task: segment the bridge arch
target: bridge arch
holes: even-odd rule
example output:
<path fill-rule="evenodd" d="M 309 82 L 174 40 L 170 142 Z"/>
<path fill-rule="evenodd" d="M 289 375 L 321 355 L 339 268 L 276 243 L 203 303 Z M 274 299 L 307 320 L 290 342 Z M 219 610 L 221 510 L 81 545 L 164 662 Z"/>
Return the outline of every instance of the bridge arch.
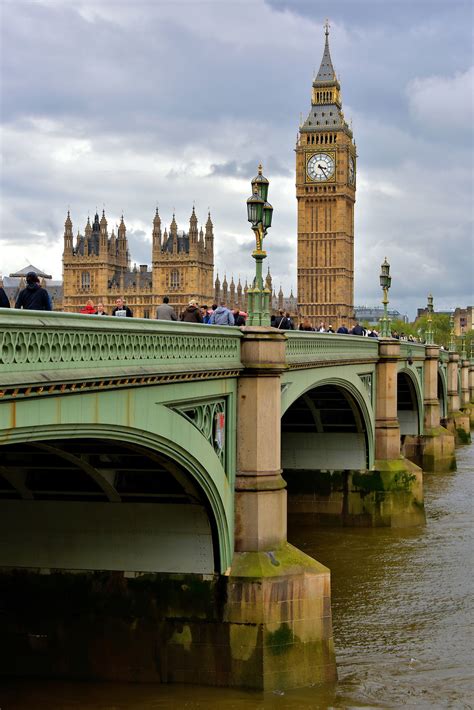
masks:
<path fill-rule="evenodd" d="M 437 377 L 437 395 L 439 403 L 440 411 L 440 417 L 445 419 L 448 415 L 448 409 L 447 386 L 447 382 L 445 369 L 443 367 L 439 367 Z"/>
<path fill-rule="evenodd" d="M 73 441 L 108 442 L 110 450 L 126 448 L 137 451 L 150 460 L 160 459 L 168 473 L 183 489 L 183 494 L 189 499 L 194 495 L 195 503 L 192 509 L 197 526 L 195 530 L 202 554 L 202 565 L 196 547 L 193 555 L 183 547 L 178 551 L 171 567 L 164 561 L 163 568 L 148 570 L 158 572 L 223 572 L 231 565 L 233 546 L 233 470 L 226 471 L 214 449 L 195 426 L 179 413 L 166 406 L 156 403 L 150 388 L 133 393 L 123 391 L 115 394 L 123 401 L 114 400 L 116 406 L 107 406 L 97 415 L 101 407 L 97 400 L 99 396 L 111 397 L 112 393 L 76 395 L 54 403 L 52 399 L 38 403 L 40 424 L 29 426 L 22 419 L 22 401 L 11 405 L 15 408 L 16 427 L 3 431 L 0 440 L 0 448 L 5 454 L 11 446 L 39 444 L 56 452 L 94 479 L 92 468 L 87 472 L 87 462 L 72 461 L 66 443 Z M 94 481 L 107 503 L 118 503 L 122 497 L 109 473 Z M 28 489 L 23 480 L 21 497 L 25 500 L 15 502 L 31 507 L 38 505 L 28 494 Z M 153 518 L 154 512 L 148 509 L 156 503 L 139 502 L 146 516 Z M 128 500 L 108 508 L 116 508 L 139 505 Z M 194 561 L 191 569 L 184 569 L 186 558 Z M 189 519 L 183 519 L 183 540 L 185 526 L 189 529 Z M 176 535 L 180 534 L 175 517 L 173 522 Z M 5 501 L 1 504 L 14 508 L 13 501 Z M 150 416 L 150 399 L 153 403 L 153 416 Z M 148 401 L 140 401 L 140 391 Z M 145 564 L 139 571 L 148 571 Z M 107 515 L 118 516 L 116 511 Z M 73 451 L 73 458 L 80 459 Z"/>
<path fill-rule="evenodd" d="M 287 398 L 282 407 L 282 465 L 284 470 L 305 468 L 342 470 L 347 469 L 367 469 L 372 465 L 374 458 L 373 442 L 374 438 L 373 420 L 371 414 L 371 401 L 372 393 L 359 378 L 360 387 L 350 380 L 334 376 L 322 377 L 317 383 L 308 384 L 302 390 L 293 392 L 293 396 Z"/>
<path fill-rule="evenodd" d="M 398 371 L 397 378 L 397 416 L 399 421 L 401 437 L 408 435 L 419 436 L 423 431 L 423 396 L 419 380 L 416 375 L 410 367 L 403 367 Z"/>

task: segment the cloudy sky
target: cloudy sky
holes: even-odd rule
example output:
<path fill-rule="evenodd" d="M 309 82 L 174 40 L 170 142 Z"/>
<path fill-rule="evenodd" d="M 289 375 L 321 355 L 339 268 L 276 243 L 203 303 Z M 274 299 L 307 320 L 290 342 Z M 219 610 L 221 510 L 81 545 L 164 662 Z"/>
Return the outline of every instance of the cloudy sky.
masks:
<path fill-rule="evenodd" d="M 157 204 L 164 224 L 170 223 L 174 209 L 179 228 L 187 228 L 193 203 L 199 220 L 205 222 L 209 207 L 215 226 L 216 270 L 244 279 L 252 273 L 253 236 L 246 220 L 245 204 L 259 161 L 271 182 L 269 198 L 274 207 L 274 225 L 265 242 L 275 286 L 296 290 L 296 255 L 295 142 L 301 114 L 308 115 L 313 71 L 319 67 L 324 47 L 324 20 L 329 16 L 331 56 L 342 85 L 344 116 L 352 120 L 358 155 L 355 249 L 356 304 L 379 304 L 378 270 L 386 255 L 392 267 L 391 306 L 413 317 L 431 290 L 438 309 L 472 304 L 473 234 L 473 5 L 471 0 L 265 0 L 108 0 L 36 0 L 0 0 L 2 163 L 1 177 L 0 272 L 7 275 L 30 262 L 60 278 L 64 221 L 69 207 L 75 231 L 84 227 L 88 215 L 104 208 L 111 228 L 124 212 L 133 262 L 151 262 L 151 224 Z"/>

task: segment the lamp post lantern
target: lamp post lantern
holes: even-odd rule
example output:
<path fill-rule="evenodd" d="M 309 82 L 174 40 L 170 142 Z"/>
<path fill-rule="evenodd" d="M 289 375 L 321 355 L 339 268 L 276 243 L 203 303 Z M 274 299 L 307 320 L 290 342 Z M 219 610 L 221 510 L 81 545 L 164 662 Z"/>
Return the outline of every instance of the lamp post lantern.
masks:
<path fill-rule="evenodd" d="M 258 175 L 251 181 L 252 189 L 252 194 L 247 201 L 247 215 L 256 239 L 256 247 L 252 253 L 256 263 L 256 274 L 251 288 L 248 289 L 248 325 L 255 325 L 270 326 L 270 291 L 263 281 L 262 272 L 262 263 L 267 255 L 263 248 L 263 241 L 272 223 L 273 208 L 267 200 L 269 185 L 269 181 L 262 173 L 262 164 L 258 168 Z"/>
<path fill-rule="evenodd" d="M 430 345 L 434 344 L 434 336 L 432 326 L 433 302 L 433 298 L 432 294 L 428 294 L 427 317 L 427 328 L 425 334 L 425 344 Z"/>
<path fill-rule="evenodd" d="M 388 292 L 391 286 L 390 265 L 385 257 L 384 261 L 381 266 L 380 280 L 380 284 L 383 290 L 383 297 L 382 301 L 384 308 L 384 314 L 381 319 L 381 337 L 386 338 L 391 337 L 390 324 L 390 319 L 388 316 Z"/>
<path fill-rule="evenodd" d="M 452 352 L 456 352 L 455 330 L 454 329 L 454 314 L 451 314 L 450 319 L 450 334 L 449 351 Z"/>

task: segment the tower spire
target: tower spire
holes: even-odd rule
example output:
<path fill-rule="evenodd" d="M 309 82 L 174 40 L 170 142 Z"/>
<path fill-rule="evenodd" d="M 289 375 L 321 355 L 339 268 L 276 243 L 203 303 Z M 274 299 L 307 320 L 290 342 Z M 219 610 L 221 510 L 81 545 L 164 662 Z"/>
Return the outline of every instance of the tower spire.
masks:
<path fill-rule="evenodd" d="M 332 62 L 329 46 L 329 21 L 326 19 L 325 28 L 325 46 L 319 70 L 315 78 L 315 82 L 332 82 L 336 81 L 336 76 Z"/>

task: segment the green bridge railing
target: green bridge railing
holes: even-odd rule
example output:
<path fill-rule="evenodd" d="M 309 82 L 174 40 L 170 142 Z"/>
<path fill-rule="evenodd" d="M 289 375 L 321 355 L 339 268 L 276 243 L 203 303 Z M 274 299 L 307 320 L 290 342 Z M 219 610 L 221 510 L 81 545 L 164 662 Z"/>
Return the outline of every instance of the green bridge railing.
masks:
<path fill-rule="evenodd" d="M 236 376 L 242 368 L 240 348 L 242 333 L 238 328 L 141 319 L 126 319 L 54 312 L 23 311 L 0 309 L 0 396 L 13 388 L 21 388 L 20 394 L 32 386 L 47 387 L 55 383 L 80 383 L 84 386 L 103 386 L 103 381 L 109 377 L 108 386 L 135 384 L 147 384 L 167 377 L 169 381 L 190 378 L 198 372 L 211 377 Z M 378 359 L 378 339 L 349 335 L 284 331 L 287 337 L 286 360 L 290 367 L 335 363 L 374 362 Z M 401 342 L 401 358 L 424 357 L 424 345 Z M 448 358 L 448 352 L 440 351 L 443 362 Z M 58 390 L 51 386 L 50 393 Z M 76 387 L 72 384 L 67 391 Z"/>
<path fill-rule="evenodd" d="M 241 368 L 240 341 L 242 335 L 239 329 L 228 327 L 213 327 L 144 319 L 129 319 L 51 312 L 23 311 L 2 309 L 0 315 L 0 387 L 11 386 L 24 387 L 28 385 L 70 380 L 86 382 L 106 377 L 133 376 L 156 374 L 190 374 L 197 371 L 238 373 Z"/>
<path fill-rule="evenodd" d="M 411 357 L 420 358 L 420 357 L 424 359 L 425 355 L 425 348 L 424 344 L 417 343 L 406 341 L 400 341 L 400 357 L 403 359 L 407 359 Z"/>
<path fill-rule="evenodd" d="M 345 361 L 355 362 L 359 361 L 378 360 L 378 339 L 351 335 L 306 332 L 302 331 L 284 331 L 288 338 L 286 346 L 286 359 L 289 366 L 313 360 L 326 363 L 334 361 L 338 362 Z"/>

